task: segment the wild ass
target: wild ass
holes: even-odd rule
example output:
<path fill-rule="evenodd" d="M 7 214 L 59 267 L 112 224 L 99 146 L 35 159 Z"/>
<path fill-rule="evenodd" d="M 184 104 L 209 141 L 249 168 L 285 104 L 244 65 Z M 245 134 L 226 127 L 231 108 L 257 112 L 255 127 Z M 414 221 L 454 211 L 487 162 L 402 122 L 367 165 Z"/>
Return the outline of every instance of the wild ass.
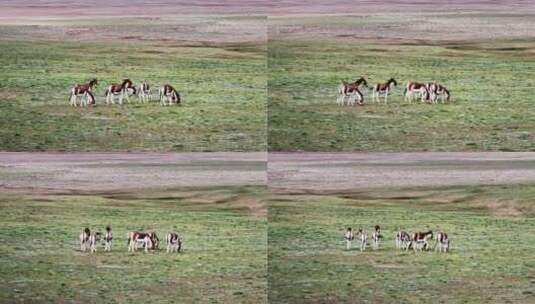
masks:
<path fill-rule="evenodd" d="M 363 95 L 358 88 L 362 85 L 368 87 L 367 81 L 362 77 L 352 83 L 350 83 L 343 81 L 342 82 L 338 89 L 338 93 L 337 104 L 342 106 L 346 104 L 345 103 L 346 98 L 348 98 L 347 104 L 351 106 L 356 102 L 360 105 L 363 105 L 364 101 Z"/>
<path fill-rule="evenodd" d="M 443 232 L 440 232 L 435 235 L 435 251 L 444 252 L 448 252 L 450 247 L 450 241 L 447 234 Z"/>
<path fill-rule="evenodd" d="M 380 226 L 378 225 L 376 225 L 375 228 L 375 230 L 372 235 L 372 241 L 373 249 L 377 250 L 379 247 L 380 239 L 384 238 L 383 237 L 381 234 L 380 230 Z"/>
<path fill-rule="evenodd" d="M 440 97 L 442 103 L 445 103 L 445 100 L 449 102 L 450 100 L 450 93 L 448 89 L 446 87 L 434 82 L 429 84 L 428 88 L 431 102 L 432 102 L 436 104 L 438 103 L 438 98 Z"/>
<path fill-rule="evenodd" d="M 180 96 L 176 89 L 172 86 L 168 84 L 165 84 L 159 88 L 159 95 L 160 103 L 162 106 L 166 106 L 166 100 L 169 106 L 173 103 L 180 104 L 181 100 Z"/>
<path fill-rule="evenodd" d="M 88 248 L 89 249 L 91 253 L 96 252 L 97 250 L 97 244 L 100 239 L 101 233 L 99 232 L 93 232 L 92 234 L 89 228 L 85 228 L 82 232 L 79 237 L 80 243 L 80 250 L 85 252 Z"/>
<path fill-rule="evenodd" d="M 145 252 L 148 252 L 149 249 L 156 250 L 159 246 L 159 240 L 155 232 L 146 232 L 148 233 L 143 232 L 133 231 L 128 234 L 128 241 L 127 243 L 128 247 L 128 251 L 135 252 L 139 245 L 141 245 L 145 248 Z"/>
<path fill-rule="evenodd" d="M 167 249 L 167 253 L 172 252 L 180 252 L 182 244 L 182 239 L 178 234 L 174 232 L 169 232 L 166 237 Z"/>
<path fill-rule="evenodd" d="M 405 231 L 401 231 L 401 230 L 396 233 L 395 240 L 396 244 L 396 248 L 405 250 L 409 249 L 409 246 L 411 242 L 411 236 Z"/>
<path fill-rule="evenodd" d="M 148 82 L 147 81 L 143 81 L 139 86 L 138 95 L 139 102 L 143 103 L 146 102 L 150 102 L 152 99 L 152 91 L 150 86 Z"/>
<path fill-rule="evenodd" d="M 93 253 L 97 251 L 97 244 L 100 240 L 101 234 L 100 232 L 95 232 L 91 234 L 90 234 L 88 242 L 89 242 L 89 244 L 90 252 Z"/>
<path fill-rule="evenodd" d="M 111 251 L 113 236 L 110 225 L 106 226 L 106 232 L 104 236 L 105 247 L 104 250 L 107 251 Z"/>
<path fill-rule="evenodd" d="M 89 228 L 85 228 L 81 233 L 79 237 L 80 245 L 80 250 L 82 251 L 86 251 L 86 250 L 89 246 L 89 238 L 91 233 Z"/>
<path fill-rule="evenodd" d="M 372 98 L 375 103 L 376 100 L 379 104 L 380 102 L 380 96 L 384 96 L 384 101 L 386 105 L 388 97 L 389 92 L 393 89 L 394 86 L 397 86 L 397 83 L 394 78 L 390 78 L 386 83 L 377 83 L 374 87 L 372 93 Z"/>
<path fill-rule="evenodd" d="M 367 234 L 361 229 L 359 229 L 356 235 L 360 237 L 361 244 L 360 245 L 360 251 L 364 251 L 366 249 L 367 243 Z"/>
<path fill-rule="evenodd" d="M 354 235 L 351 227 L 348 227 L 344 235 L 344 238 L 346 242 L 346 250 L 350 250 L 351 248 L 351 241 L 355 240 L 354 239 Z"/>
<path fill-rule="evenodd" d="M 429 100 L 429 88 L 430 84 L 428 83 L 421 83 L 410 81 L 409 80 L 406 85 L 404 92 L 404 100 L 410 102 L 408 103 L 412 103 L 413 97 L 418 96 L 421 98 L 422 103 L 428 100 Z"/>
<path fill-rule="evenodd" d="M 129 97 L 129 93 L 135 94 L 136 90 L 131 80 L 129 79 L 124 79 L 121 84 L 112 84 L 108 86 L 105 92 L 106 104 L 111 104 L 109 103 L 115 104 L 115 96 L 119 95 L 119 104 L 123 105 L 123 98 L 126 98 L 127 102 L 130 102 Z"/>
<path fill-rule="evenodd" d="M 76 107 L 77 105 L 77 101 L 78 97 L 81 97 L 80 102 L 80 106 L 86 106 L 89 104 L 93 104 L 97 103 L 93 94 L 93 90 L 97 87 L 98 82 L 96 78 L 89 81 L 89 83 L 83 84 L 77 84 L 72 87 L 70 91 L 70 95 L 69 99 L 70 101 L 70 105 Z"/>
<path fill-rule="evenodd" d="M 412 235 L 411 240 L 411 244 L 415 252 L 419 251 L 426 250 L 430 247 L 428 242 L 433 239 L 433 232 L 430 230 L 426 232 L 417 232 Z"/>

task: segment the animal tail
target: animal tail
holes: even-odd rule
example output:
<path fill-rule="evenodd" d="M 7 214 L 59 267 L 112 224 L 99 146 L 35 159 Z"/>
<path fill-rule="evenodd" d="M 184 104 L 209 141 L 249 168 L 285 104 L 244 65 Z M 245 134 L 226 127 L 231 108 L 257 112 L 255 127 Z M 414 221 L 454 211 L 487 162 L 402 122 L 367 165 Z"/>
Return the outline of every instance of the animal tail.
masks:
<path fill-rule="evenodd" d="M 406 87 L 403 92 L 403 95 L 406 95 L 407 89 Z"/>

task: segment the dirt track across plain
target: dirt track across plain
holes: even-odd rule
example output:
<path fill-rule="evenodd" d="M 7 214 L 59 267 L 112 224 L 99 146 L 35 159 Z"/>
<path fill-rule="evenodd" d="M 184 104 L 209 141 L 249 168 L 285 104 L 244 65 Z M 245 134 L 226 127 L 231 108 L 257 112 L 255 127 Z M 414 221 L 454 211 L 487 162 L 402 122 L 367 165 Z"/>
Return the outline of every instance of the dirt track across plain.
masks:
<path fill-rule="evenodd" d="M 260 153 L 75 153 L 0 153 L 0 191 L 8 191 L 22 193 L 41 193 L 98 192 L 191 187 L 251 186 L 263 186 L 266 182 L 266 153 Z"/>
<path fill-rule="evenodd" d="M 351 153 L 273 153 L 269 155 L 268 178 L 269 188 L 276 192 L 297 193 L 309 192 L 313 193 L 348 192 L 379 188 L 440 187 L 447 186 L 470 185 L 488 185 L 530 183 L 535 183 L 535 153 Z"/>

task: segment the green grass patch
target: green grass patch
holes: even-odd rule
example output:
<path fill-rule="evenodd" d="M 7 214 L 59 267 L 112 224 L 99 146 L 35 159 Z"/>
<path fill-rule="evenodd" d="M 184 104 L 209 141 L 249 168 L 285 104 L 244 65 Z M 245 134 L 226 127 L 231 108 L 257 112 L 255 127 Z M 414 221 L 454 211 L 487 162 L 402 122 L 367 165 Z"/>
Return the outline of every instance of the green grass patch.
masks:
<path fill-rule="evenodd" d="M 278 303 L 323 303 L 327 302 L 368 303 L 526 303 L 533 299 L 535 277 L 532 245 L 535 240 L 533 200 L 527 211 L 513 215 L 499 212 L 495 199 L 510 208 L 524 209 L 528 204 L 526 198 L 532 195 L 535 187 L 528 185 L 508 186 L 431 188 L 367 192 L 363 194 L 328 195 L 324 196 L 301 195 L 273 197 L 270 203 L 268 236 L 269 244 L 268 264 L 269 300 Z M 452 241 L 452 251 L 448 254 L 431 252 L 401 252 L 395 249 L 394 234 L 400 228 L 408 231 L 441 230 L 448 233 Z M 385 238 L 379 250 L 360 252 L 354 243 L 354 250 L 346 251 L 343 234 L 346 227 L 364 228 L 370 236 L 375 224 L 380 224 Z"/>
<path fill-rule="evenodd" d="M 266 149 L 266 81 L 265 46 L 244 44 L 214 45 L 187 47 L 145 43 L 29 41 L 3 40 L 0 44 L 0 112 L 3 118 L 0 122 L 0 149 L 10 151 L 261 151 Z M 174 85 L 180 92 L 184 101 L 182 106 L 161 107 L 156 100 L 149 104 L 137 104 L 137 97 L 132 97 L 132 104 L 108 106 L 104 105 L 104 92 L 107 84 L 119 82 L 125 78 L 130 78 L 137 84 L 146 79 L 153 85 L 155 99 L 157 99 L 157 86 L 166 83 Z M 93 108 L 71 108 L 68 101 L 69 88 L 74 84 L 85 82 L 94 77 L 99 78 L 99 85 L 96 91 L 97 106 Z"/>
<path fill-rule="evenodd" d="M 274 151 L 455 151 L 535 151 L 535 125 L 532 90 L 535 83 L 535 62 L 532 53 L 535 46 L 531 40 L 515 42 L 522 47 L 511 47 L 512 41 L 493 41 L 445 43 L 436 42 L 428 44 L 365 42 L 317 37 L 317 38 L 272 39 L 269 43 L 269 95 L 269 150 Z M 371 103 L 371 91 L 364 90 L 366 106 L 360 107 L 339 107 L 336 103 L 337 88 L 342 80 L 353 81 L 364 75 L 371 85 L 393 77 L 399 82 L 389 99 L 389 105 Z M 410 105 L 404 102 L 402 96 L 405 84 L 409 81 L 436 81 L 447 86 L 452 94 L 452 103 L 432 105 L 418 103 Z"/>
<path fill-rule="evenodd" d="M 28 195 L 4 194 L 0 196 L 0 205 L 4 214 L 0 227 L 0 265 L 2 269 L 0 276 L 0 302 L 20 302 L 146 303 L 175 302 L 220 303 L 265 303 L 267 290 L 266 219 L 248 206 L 257 206 L 264 192 L 263 188 L 228 188 L 190 189 L 154 192 L 64 195 Z M 184 236 L 184 251 L 177 254 L 166 254 L 164 249 L 157 252 L 145 252 L 127 253 L 127 231 L 149 229 L 157 231 L 161 240 L 165 238 L 165 233 L 175 230 Z M 112 252 L 102 252 L 103 246 L 94 254 L 79 251 L 78 235 L 84 227 L 102 231 L 107 224 L 112 224 L 114 235 Z"/>

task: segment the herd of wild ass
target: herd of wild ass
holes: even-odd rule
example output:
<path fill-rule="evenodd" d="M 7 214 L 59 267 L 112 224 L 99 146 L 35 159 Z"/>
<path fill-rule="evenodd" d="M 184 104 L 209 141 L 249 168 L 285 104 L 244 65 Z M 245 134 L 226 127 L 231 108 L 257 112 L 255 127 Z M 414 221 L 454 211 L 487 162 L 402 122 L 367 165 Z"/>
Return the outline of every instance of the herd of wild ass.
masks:
<path fill-rule="evenodd" d="M 383 97 L 384 103 L 388 103 L 388 96 L 397 84 L 396 80 L 392 78 L 383 83 L 378 83 L 370 89 L 364 77 L 360 77 L 359 79 L 353 82 L 348 82 L 342 81 L 342 84 L 338 88 L 338 94 L 337 103 L 340 105 L 355 105 L 355 103 L 362 105 L 364 104 L 364 96 L 361 91 L 362 86 L 372 90 L 372 102 L 380 103 L 381 101 L 380 97 Z M 437 104 L 439 99 L 440 99 L 443 104 L 446 101 L 450 101 L 450 91 L 444 86 L 435 82 L 424 82 L 424 83 L 409 81 L 406 85 L 403 95 L 404 95 L 404 100 L 410 103 L 416 98 L 420 98 L 422 102 Z"/>
<path fill-rule="evenodd" d="M 96 252 L 98 243 L 102 240 L 104 243 L 104 251 L 111 251 L 112 246 L 113 236 L 110 226 L 106 226 L 106 233 L 96 232 L 91 232 L 89 228 L 85 228 L 81 233 L 79 237 L 81 251 L 85 251 L 89 249 L 91 253 Z M 140 248 L 144 248 L 145 252 L 152 250 L 159 250 L 159 239 L 156 232 L 145 232 L 133 231 L 127 234 L 128 239 L 127 244 L 128 248 L 128 252 L 134 252 Z M 167 253 L 174 252 L 181 252 L 183 238 L 175 232 L 169 232 L 166 236 Z"/>
<path fill-rule="evenodd" d="M 435 251 L 444 252 L 448 252 L 450 249 L 450 240 L 445 232 L 439 232 L 434 236 L 431 230 L 424 232 L 418 232 L 410 234 L 407 231 L 396 231 L 395 239 L 396 249 L 407 250 L 412 248 L 415 252 L 427 250 L 431 250 L 431 245 L 429 242 L 434 238 L 435 242 L 434 247 Z M 351 242 L 357 238 L 360 242 L 360 251 L 364 251 L 368 244 L 368 237 L 367 233 L 360 229 L 355 233 L 353 232 L 352 228 L 348 227 L 344 235 L 344 238 L 346 242 L 346 249 L 351 250 Z M 378 225 L 376 225 L 371 237 L 372 245 L 372 249 L 378 249 L 383 236 Z"/>
<path fill-rule="evenodd" d="M 136 87 L 130 79 L 125 79 L 119 84 L 111 84 L 107 87 L 104 95 L 106 104 L 115 104 L 117 97 L 119 105 L 122 105 L 125 98 L 127 102 L 130 102 L 129 96 L 136 95 L 138 96 L 138 101 L 142 103 L 148 102 L 152 100 L 153 96 L 151 87 L 147 81 L 144 81 Z M 78 106 L 78 98 L 80 101 L 80 106 L 95 105 L 96 103 L 94 92 L 99 81 L 95 78 L 86 83 L 74 85 L 70 90 L 70 94 L 69 98 L 71 106 Z M 174 87 L 168 84 L 165 84 L 159 87 L 159 100 L 161 105 L 180 104 L 181 100 L 180 95 Z"/>

